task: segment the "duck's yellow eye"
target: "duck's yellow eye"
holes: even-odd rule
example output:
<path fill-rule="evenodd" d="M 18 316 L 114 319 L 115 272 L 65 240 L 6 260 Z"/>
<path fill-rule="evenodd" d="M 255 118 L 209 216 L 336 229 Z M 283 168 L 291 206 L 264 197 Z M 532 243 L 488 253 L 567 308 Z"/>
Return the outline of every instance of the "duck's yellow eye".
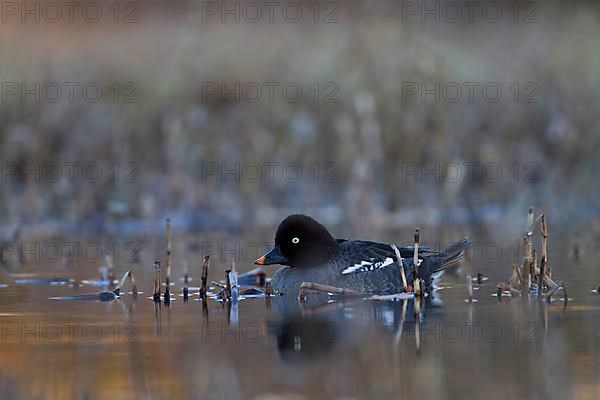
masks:
<path fill-rule="evenodd" d="M 297 244 L 300 242 L 299 238 L 297 237 L 295 237 L 292 239 L 292 243 Z"/>

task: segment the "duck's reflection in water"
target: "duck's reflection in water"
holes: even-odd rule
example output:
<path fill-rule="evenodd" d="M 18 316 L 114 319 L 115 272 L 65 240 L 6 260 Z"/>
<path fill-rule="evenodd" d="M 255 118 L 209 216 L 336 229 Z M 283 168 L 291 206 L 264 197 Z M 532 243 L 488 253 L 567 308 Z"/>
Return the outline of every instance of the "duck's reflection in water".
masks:
<path fill-rule="evenodd" d="M 364 336 L 365 328 L 373 327 L 393 334 L 392 344 L 397 345 L 402 341 L 413 341 L 418 352 L 422 344 L 421 333 L 426 327 L 426 321 L 438 321 L 443 318 L 441 302 L 433 296 L 420 300 L 381 301 L 358 299 L 333 298 L 327 295 L 308 296 L 303 302 L 288 296 L 273 297 L 270 304 L 278 319 L 270 324 L 272 334 L 276 337 L 278 350 L 283 360 L 295 362 L 314 359 L 325 355 L 338 346 L 355 346 L 370 338 Z"/>

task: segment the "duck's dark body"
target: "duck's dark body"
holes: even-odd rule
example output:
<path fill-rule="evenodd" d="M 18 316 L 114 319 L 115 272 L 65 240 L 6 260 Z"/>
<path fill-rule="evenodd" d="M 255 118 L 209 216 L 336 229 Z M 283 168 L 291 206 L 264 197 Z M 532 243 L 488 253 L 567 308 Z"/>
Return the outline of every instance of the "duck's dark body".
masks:
<path fill-rule="evenodd" d="M 403 285 L 400 272 L 395 253 L 390 245 L 376 242 L 353 240 L 340 241 L 337 249 L 325 264 L 306 268 L 283 267 L 276 272 L 271 282 L 274 292 L 281 294 L 290 294 L 297 295 L 301 284 L 305 282 L 318 283 L 352 290 L 365 293 L 389 294 L 403 292 Z M 419 252 L 419 258 L 423 260 L 419 266 L 419 277 L 425 280 L 426 289 L 431 289 L 432 280 L 435 273 L 441 271 L 445 262 L 459 255 L 468 244 L 466 240 L 451 245 L 451 252 L 435 252 L 425 248 Z M 413 278 L 413 248 L 409 247 L 399 248 L 403 259 L 403 266 L 408 282 L 412 284 Z M 363 261 L 371 262 L 371 257 L 373 264 L 380 262 L 384 265 L 387 259 L 392 259 L 391 264 L 371 270 L 367 270 L 343 273 Z M 372 267 L 365 265 L 365 269 Z"/>
<path fill-rule="evenodd" d="M 276 264 L 289 265 L 278 270 L 273 277 L 271 284 L 274 293 L 297 295 L 301 284 L 305 282 L 317 283 L 367 293 L 387 294 L 403 292 L 403 285 L 397 257 L 391 245 L 372 241 L 333 239 L 327 230 L 310 217 L 299 215 L 287 217 L 280 225 L 275 240 L 276 247 L 268 254 L 257 261 L 260 264 Z M 430 290 L 434 275 L 460 259 L 463 251 L 470 244 L 466 239 L 450 245 L 445 251 L 439 252 L 426 248 L 419 248 L 419 258 L 418 277 L 424 281 L 426 290 Z M 413 247 L 398 247 L 400 252 L 407 281 L 412 285 L 413 277 Z"/>

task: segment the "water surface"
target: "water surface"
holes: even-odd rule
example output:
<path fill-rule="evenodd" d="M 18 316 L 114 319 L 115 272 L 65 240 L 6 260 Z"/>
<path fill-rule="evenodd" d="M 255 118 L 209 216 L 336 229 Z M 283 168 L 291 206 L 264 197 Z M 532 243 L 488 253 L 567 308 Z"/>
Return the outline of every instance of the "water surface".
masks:
<path fill-rule="evenodd" d="M 566 284 L 570 301 L 565 309 L 561 300 L 549 304 L 539 298 L 494 298 L 497 283 L 509 278 L 511 261 L 509 255 L 493 262 L 475 253 L 462 271 L 489 276 L 475 293 L 476 303 L 467 303 L 465 276 L 444 276 L 441 289 L 416 310 L 414 301 L 378 301 L 311 295 L 303 304 L 293 298 L 249 299 L 240 301 L 237 310 L 210 298 L 204 305 L 193 297 L 185 304 L 181 296 L 180 268 L 174 268 L 175 286 L 171 289 L 178 298 L 168 306 L 148 300 L 152 286 L 151 267 L 145 260 L 133 266 L 141 292 L 136 299 L 130 293 L 113 302 L 49 300 L 53 297 L 98 291 L 92 286 L 14 285 L 0 288 L 0 397 L 53 399 L 178 398 L 412 398 L 564 398 L 595 399 L 600 391 L 600 318 L 600 297 L 592 292 L 594 279 L 599 281 L 593 257 L 574 262 L 565 249 L 555 249 L 551 256 L 555 277 Z M 77 279 L 95 278 L 97 265 L 43 271 L 46 276 L 77 275 Z M 189 252 L 190 270 L 198 285 L 200 260 Z M 220 279 L 225 267 L 215 260 L 210 279 Z M 254 267 L 244 262 L 237 266 L 243 271 Z"/>

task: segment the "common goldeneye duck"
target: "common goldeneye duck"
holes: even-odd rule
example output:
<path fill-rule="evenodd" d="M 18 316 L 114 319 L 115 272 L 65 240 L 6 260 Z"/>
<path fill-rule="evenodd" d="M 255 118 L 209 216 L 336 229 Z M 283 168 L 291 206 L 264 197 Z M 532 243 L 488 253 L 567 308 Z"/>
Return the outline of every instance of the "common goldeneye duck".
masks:
<path fill-rule="evenodd" d="M 275 273 L 271 282 L 273 293 L 297 295 L 301 284 L 305 282 L 317 283 L 365 293 L 384 294 L 399 293 L 403 291 L 403 284 L 395 252 L 390 244 L 361 240 L 335 239 L 324 226 L 307 215 L 290 215 L 281 222 L 276 232 L 274 248 L 254 262 L 260 265 L 285 265 Z M 444 251 L 438 252 L 425 247 L 419 247 L 418 277 L 424 281 L 426 290 L 432 290 L 433 277 L 462 258 L 463 252 L 470 244 L 466 239 L 449 245 Z M 398 247 L 402 260 L 404 270 L 408 282 L 413 282 L 413 247 Z"/>

